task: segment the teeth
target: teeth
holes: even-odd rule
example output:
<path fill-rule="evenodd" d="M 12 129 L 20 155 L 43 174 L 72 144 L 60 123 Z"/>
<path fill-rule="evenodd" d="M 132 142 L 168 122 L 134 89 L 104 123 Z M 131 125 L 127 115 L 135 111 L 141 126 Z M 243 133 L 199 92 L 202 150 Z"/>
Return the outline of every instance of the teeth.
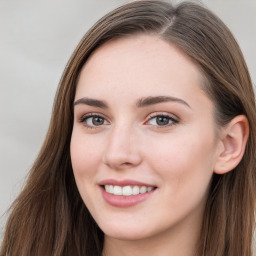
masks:
<path fill-rule="evenodd" d="M 109 193 L 113 193 L 112 194 L 114 193 L 114 189 L 113 185 L 109 185 Z"/>
<path fill-rule="evenodd" d="M 123 191 L 122 192 L 122 187 L 118 186 L 114 186 L 114 189 L 113 194 L 116 195 L 122 195 Z"/>
<path fill-rule="evenodd" d="M 122 186 L 105 185 L 105 191 L 111 194 L 118 195 L 126 196 L 142 194 L 148 192 L 152 191 L 154 188 L 155 187 L 137 186 L 128 186 L 120 187 Z"/>
<path fill-rule="evenodd" d="M 122 195 L 127 196 L 133 195 L 132 194 L 133 192 L 131 186 L 126 186 L 124 187 L 123 187 L 122 191 Z"/>
<path fill-rule="evenodd" d="M 141 194 L 147 192 L 147 187 L 146 186 L 142 186 L 141 188 L 140 186 L 140 192 Z"/>
<path fill-rule="evenodd" d="M 106 192 L 113 194 L 114 193 L 114 189 L 113 185 L 105 185 L 105 188 Z"/>
<path fill-rule="evenodd" d="M 153 190 L 153 187 L 148 187 L 147 190 L 147 192 L 149 192 Z"/>
<path fill-rule="evenodd" d="M 136 195 L 140 193 L 140 190 L 138 186 L 134 186 L 133 189 L 132 193 L 134 194 L 132 195 Z"/>

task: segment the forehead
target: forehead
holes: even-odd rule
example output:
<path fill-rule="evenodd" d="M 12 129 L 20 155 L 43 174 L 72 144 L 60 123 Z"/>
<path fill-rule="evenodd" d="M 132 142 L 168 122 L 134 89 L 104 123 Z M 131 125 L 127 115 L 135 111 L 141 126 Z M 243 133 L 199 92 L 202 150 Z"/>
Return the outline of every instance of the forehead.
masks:
<path fill-rule="evenodd" d="M 109 41 L 98 48 L 90 55 L 84 66 L 87 70 L 91 68 L 97 68 L 102 69 L 104 65 L 108 65 L 104 67 L 114 67 L 116 64 L 118 68 L 121 64 L 126 66 L 128 72 L 136 63 L 139 63 L 144 60 L 144 66 L 139 69 L 150 67 L 156 69 L 157 67 L 161 67 L 161 69 L 169 68 L 174 69 L 176 66 L 185 64 L 192 72 L 199 74 L 199 70 L 189 57 L 182 52 L 178 47 L 171 43 L 167 42 L 155 35 L 143 34 L 137 34 L 121 38 L 116 39 Z"/>
<path fill-rule="evenodd" d="M 200 88 L 203 82 L 201 73 L 195 64 L 181 51 L 175 46 L 163 40 L 156 36 L 148 35 L 136 35 L 114 40 L 106 43 L 97 49 L 89 58 L 82 69 L 78 82 L 76 95 L 83 96 L 91 96 L 95 97 L 116 91 L 126 98 L 130 95 L 143 94 L 147 93 L 156 94 L 164 94 L 169 93 L 173 96 L 181 96 L 178 94 L 183 94 L 183 97 L 190 96 L 192 92 L 196 93 Z"/>

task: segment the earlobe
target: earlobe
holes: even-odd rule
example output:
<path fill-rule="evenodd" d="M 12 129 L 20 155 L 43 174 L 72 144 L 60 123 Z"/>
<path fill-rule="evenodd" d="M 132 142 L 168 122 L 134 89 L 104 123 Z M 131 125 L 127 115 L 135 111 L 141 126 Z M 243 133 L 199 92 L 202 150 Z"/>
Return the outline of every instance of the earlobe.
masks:
<path fill-rule="evenodd" d="M 214 172 L 218 174 L 223 174 L 228 172 L 234 169 L 238 165 L 242 158 L 244 154 L 245 149 L 247 140 L 249 135 L 249 126 L 247 118 L 243 115 L 239 115 L 232 119 L 229 124 L 224 127 L 223 130 L 221 139 L 220 143 L 222 144 L 221 149 L 218 153 L 217 158 L 215 165 Z"/>

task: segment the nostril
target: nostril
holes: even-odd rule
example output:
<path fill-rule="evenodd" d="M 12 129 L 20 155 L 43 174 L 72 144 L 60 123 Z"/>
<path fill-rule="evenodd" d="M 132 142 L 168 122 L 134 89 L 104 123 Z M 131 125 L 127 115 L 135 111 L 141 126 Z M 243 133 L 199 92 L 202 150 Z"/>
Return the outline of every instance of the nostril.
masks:
<path fill-rule="evenodd" d="M 140 164 L 142 160 L 140 155 L 136 152 L 132 152 L 121 150 L 116 151 L 112 150 L 106 150 L 106 152 L 104 152 L 102 160 L 104 164 L 114 169 L 125 168 L 131 168 L 132 166 L 136 166 Z"/>

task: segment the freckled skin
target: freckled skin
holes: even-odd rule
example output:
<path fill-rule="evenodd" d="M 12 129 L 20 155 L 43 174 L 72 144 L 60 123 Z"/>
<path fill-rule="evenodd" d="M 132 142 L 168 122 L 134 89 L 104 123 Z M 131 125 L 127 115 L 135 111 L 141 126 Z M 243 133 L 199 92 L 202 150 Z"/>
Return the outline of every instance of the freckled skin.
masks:
<path fill-rule="evenodd" d="M 201 222 L 209 185 L 215 165 L 219 139 L 215 133 L 216 129 L 213 116 L 213 104 L 201 89 L 202 85 L 202 79 L 199 70 L 186 56 L 175 47 L 154 36 L 139 35 L 106 43 L 94 52 L 83 68 L 78 83 L 75 100 L 85 97 L 102 100 L 108 104 L 108 109 L 99 108 L 82 104 L 75 106 L 74 114 L 75 118 L 71 142 L 71 156 L 73 169 L 77 185 L 84 202 L 99 226 L 105 234 L 106 239 L 105 246 L 110 245 L 132 241 L 138 241 L 142 244 L 147 240 L 148 247 L 168 241 L 165 246 L 161 246 L 161 255 L 172 247 L 177 254 L 171 255 L 190 255 L 200 231 Z M 146 200 L 134 206 L 123 209 L 109 205 L 103 198 L 98 185 L 100 181 L 111 178 L 119 180 L 131 179 L 151 184 L 157 187 L 156 191 Z M 141 98 L 160 95 L 176 97 L 188 103 L 190 107 L 178 102 L 165 102 L 140 108 L 136 107 L 136 101 Z M 156 113 L 164 113 L 176 118 L 179 122 L 162 127 L 156 124 L 155 119 L 148 117 Z M 89 113 L 96 113 L 104 118 L 105 123 L 96 127 L 88 127 L 90 119 L 85 122 L 79 122 L 82 116 Z"/>

